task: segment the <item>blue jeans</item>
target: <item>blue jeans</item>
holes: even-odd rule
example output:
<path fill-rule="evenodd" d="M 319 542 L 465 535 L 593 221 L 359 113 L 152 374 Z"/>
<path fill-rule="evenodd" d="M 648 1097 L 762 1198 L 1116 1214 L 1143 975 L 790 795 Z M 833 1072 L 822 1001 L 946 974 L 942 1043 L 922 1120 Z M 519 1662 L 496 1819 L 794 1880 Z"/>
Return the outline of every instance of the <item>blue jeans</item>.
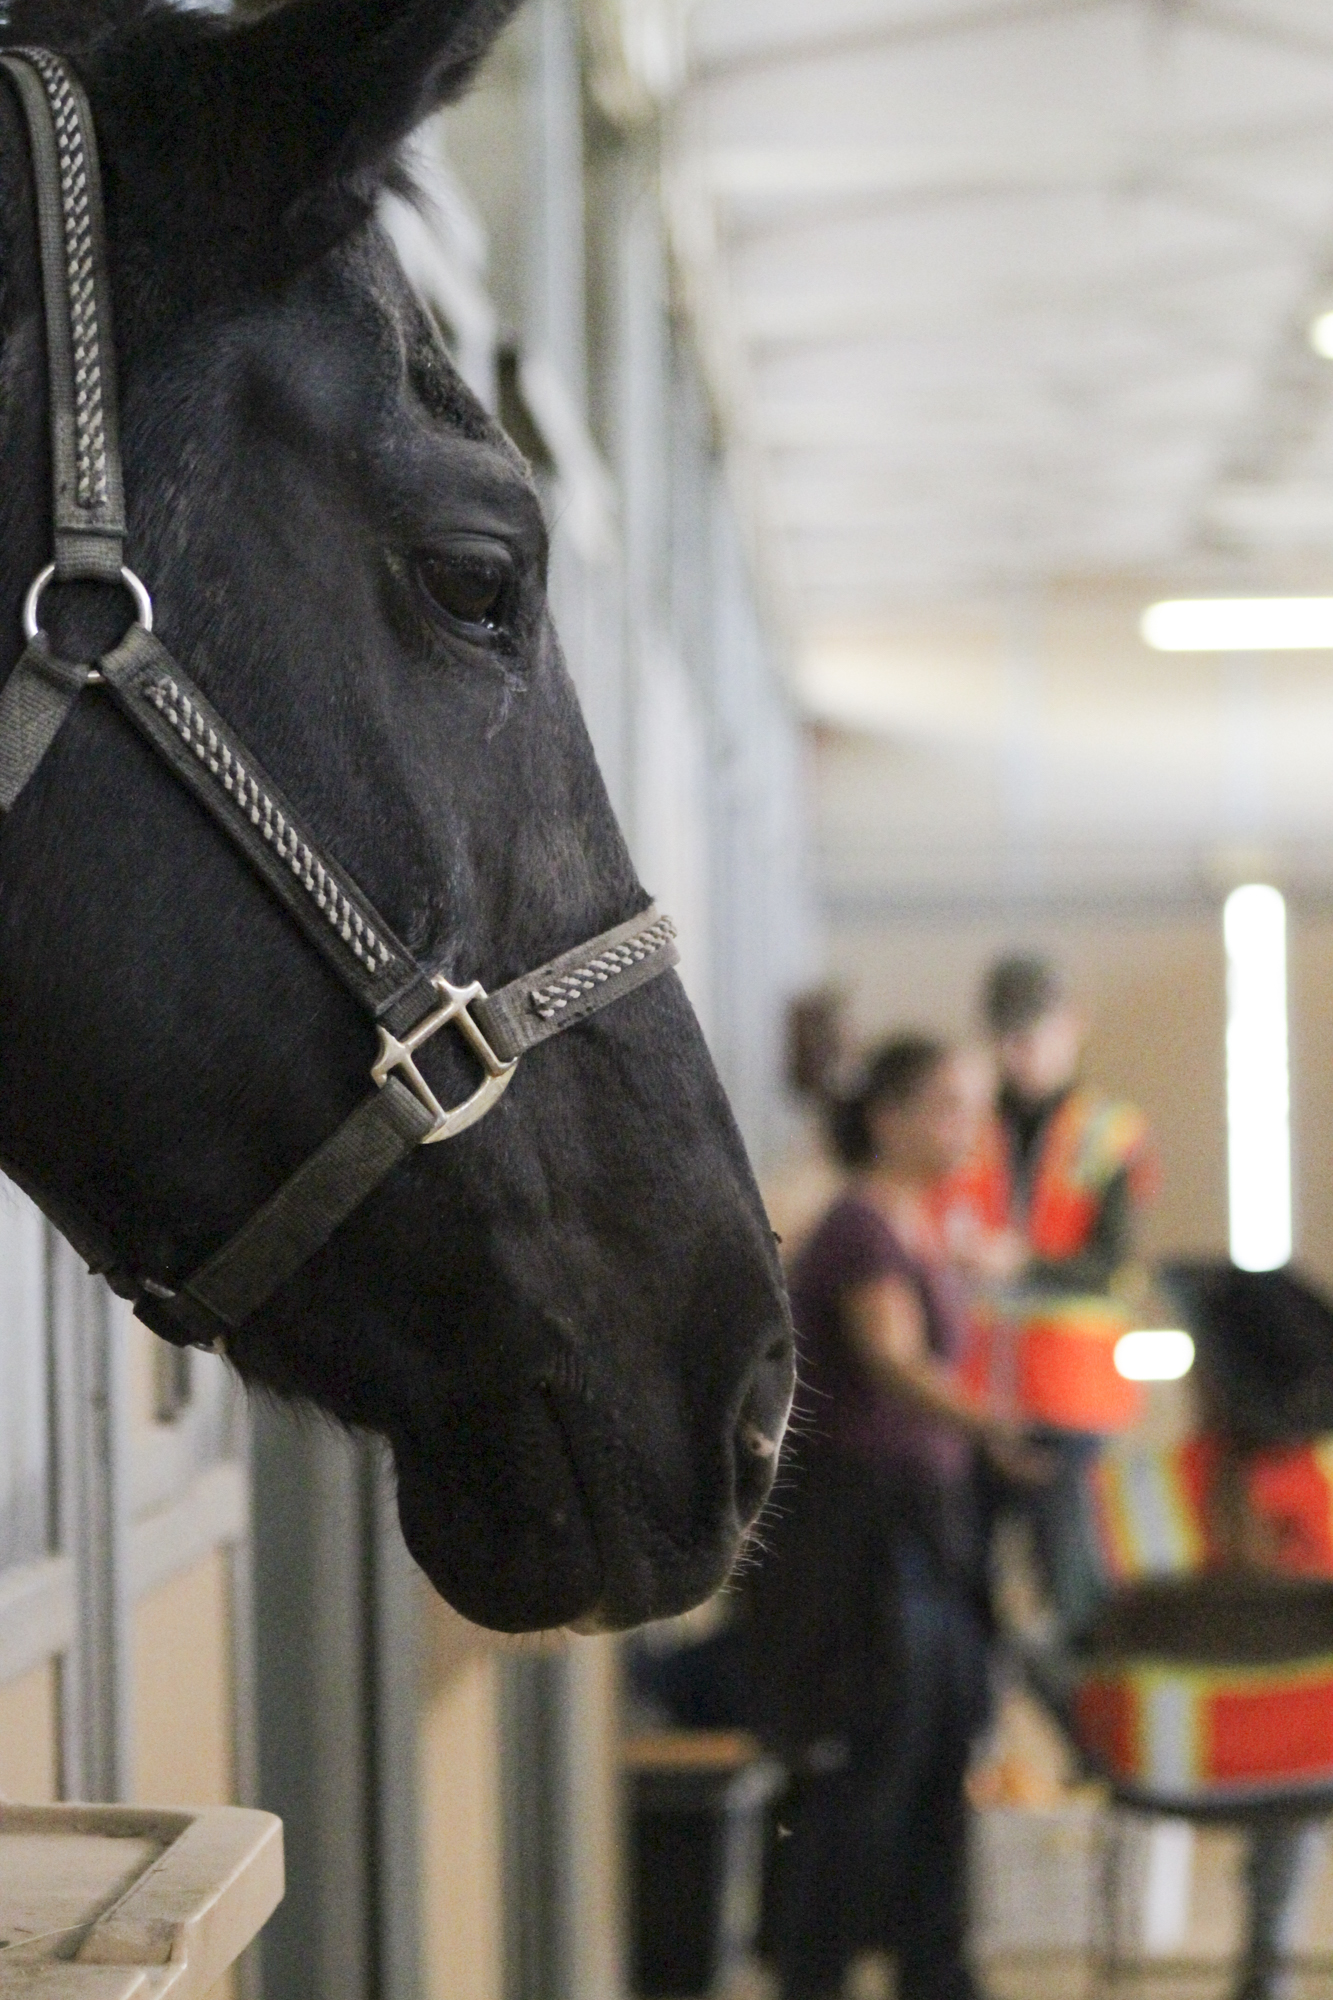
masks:
<path fill-rule="evenodd" d="M 1245 1871 L 1248 1896 L 1247 1937 L 1237 2000 L 1280 2000 L 1291 1989 L 1281 1963 L 1296 1941 L 1293 1934 L 1303 1913 L 1304 1891 L 1323 1856 L 1326 1835 L 1322 1821 L 1275 1818 L 1257 1825 L 1249 1832 Z"/>
<path fill-rule="evenodd" d="M 987 1640 L 980 1615 L 963 1586 L 946 1573 L 922 1540 L 905 1532 L 899 1540 L 896 1564 L 897 1653 L 881 1670 L 893 1675 L 898 1700 L 891 1730 L 881 1740 L 846 1743 L 842 1768 L 813 1771 L 801 1778 L 777 1857 L 773 1938 L 785 2000 L 818 2000 L 837 1991 L 846 1964 L 860 1949 L 887 1948 L 897 1956 L 899 2000 L 971 2000 L 975 1990 L 965 1964 L 967 1819 L 963 1783 L 972 1743 L 986 1722 L 989 1704 Z"/>
<path fill-rule="evenodd" d="M 1101 1435 L 1039 1427 L 1031 1433 L 1032 1441 L 1055 1457 L 1057 1471 L 1048 1483 L 1028 1490 L 1021 1501 L 1031 1523 L 1035 1556 L 1045 1585 L 1054 1607 L 1062 1635 L 1075 1636 L 1090 1624 L 1104 1598 L 1105 1586 L 1098 1564 L 1088 1476 L 1106 1441 Z"/>

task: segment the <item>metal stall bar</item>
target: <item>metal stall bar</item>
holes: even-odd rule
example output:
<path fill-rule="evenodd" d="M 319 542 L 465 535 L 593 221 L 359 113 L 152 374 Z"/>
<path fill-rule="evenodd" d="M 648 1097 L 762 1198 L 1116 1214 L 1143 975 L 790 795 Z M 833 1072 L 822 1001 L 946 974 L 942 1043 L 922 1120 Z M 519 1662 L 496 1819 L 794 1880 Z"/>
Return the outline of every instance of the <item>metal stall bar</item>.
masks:
<path fill-rule="evenodd" d="M 132 1782 L 129 1533 L 125 1347 L 118 1321 L 123 1309 L 104 1284 L 90 1276 L 68 1244 L 47 1227 L 48 1319 L 54 1396 L 55 1526 L 57 1546 L 72 1558 L 76 1616 L 60 1679 L 61 1789 L 65 1797 L 112 1801 L 128 1797 Z"/>
<path fill-rule="evenodd" d="M 262 1939 L 265 2000 L 419 2000 L 420 1978 L 417 1750 L 418 1709 L 417 1573 L 401 1540 L 386 1451 L 377 1440 L 347 1435 L 317 1416 L 267 1403 L 256 1407 L 253 1443 L 259 1798 L 287 1827 L 288 1891 Z"/>

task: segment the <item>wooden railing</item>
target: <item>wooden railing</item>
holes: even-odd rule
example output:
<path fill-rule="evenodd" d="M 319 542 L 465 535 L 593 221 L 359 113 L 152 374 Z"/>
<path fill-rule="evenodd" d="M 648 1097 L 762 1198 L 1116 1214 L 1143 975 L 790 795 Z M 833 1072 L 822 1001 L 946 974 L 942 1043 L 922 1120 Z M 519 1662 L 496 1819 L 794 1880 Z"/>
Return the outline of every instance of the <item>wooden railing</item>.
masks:
<path fill-rule="evenodd" d="M 271 1814 L 226 1806 L 193 1812 L 126 1806 L 0 1804 L 0 1992 L 9 2000 L 167 2000 L 203 2000 L 259 1931 L 283 1895 L 282 1823 Z"/>

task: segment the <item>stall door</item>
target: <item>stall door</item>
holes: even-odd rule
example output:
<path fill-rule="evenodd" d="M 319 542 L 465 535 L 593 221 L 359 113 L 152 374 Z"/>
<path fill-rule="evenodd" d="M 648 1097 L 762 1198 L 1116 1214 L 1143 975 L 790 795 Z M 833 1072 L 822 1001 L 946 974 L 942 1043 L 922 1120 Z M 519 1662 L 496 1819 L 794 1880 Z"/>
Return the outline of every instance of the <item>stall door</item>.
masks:
<path fill-rule="evenodd" d="M 178 1352 L 155 1339 L 80 1262 L 21 1193 L 0 1179 L 0 1793 L 17 1798 L 141 1799 L 163 1804 L 207 1804 L 247 1798 L 252 1788 L 251 1645 L 248 1608 L 248 1485 L 244 1403 L 224 1364 L 211 1355 Z"/>

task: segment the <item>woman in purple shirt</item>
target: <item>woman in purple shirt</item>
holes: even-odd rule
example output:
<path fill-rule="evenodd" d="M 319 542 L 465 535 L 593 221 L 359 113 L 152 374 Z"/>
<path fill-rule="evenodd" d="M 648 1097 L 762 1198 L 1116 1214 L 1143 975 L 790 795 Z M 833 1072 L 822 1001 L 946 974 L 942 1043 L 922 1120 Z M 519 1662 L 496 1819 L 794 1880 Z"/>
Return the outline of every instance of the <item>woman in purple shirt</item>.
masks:
<path fill-rule="evenodd" d="M 933 1040 L 902 1036 L 877 1052 L 856 1095 L 836 1108 L 833 1137 L 854 1178 L 801 1252 L 790 1277 L 810 1425 L 785 1504 L 750 1592 L 760 1712 L 767 1734 L 798 1771 L 788 1838 L 778 1846 L 770 1928 L 785 2000 L 832 2000 L 850 1958 L 861 1949 L 892 1949 L 898 1961 L 898 2000 L 972 2000 L 975 1990 L 965 1963 L 965 1764 L 988 1709 L 988 1624 L 974 1473 L 983 1451 L 1010 1478 L 1037 1477 L 1043 1469 L 1011 1428 L 969 1400 L 955 1376 L 965 1329 L 961 1301 L 934 1240 L 928 1196 L 969 1151 L 979 1109 L 961 1059 Z"/>

